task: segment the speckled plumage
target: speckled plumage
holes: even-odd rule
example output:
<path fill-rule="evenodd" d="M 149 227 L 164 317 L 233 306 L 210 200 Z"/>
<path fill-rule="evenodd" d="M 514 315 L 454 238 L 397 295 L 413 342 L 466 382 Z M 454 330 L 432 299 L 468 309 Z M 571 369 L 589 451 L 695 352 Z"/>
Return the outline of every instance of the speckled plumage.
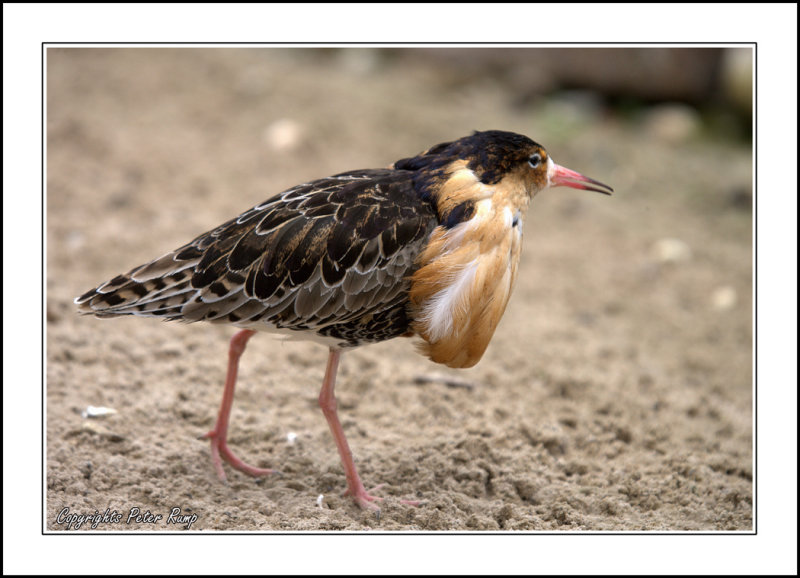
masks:
<path fill-rule="evenodd" d="M 352 171 L 298 185 L 287 190 L 171 252 L 92 289 L 75 300 L 81 313 L 104 317 L 135 315 L 190 322 L 205 321 L 230 324 L 244 329 L 231 340 L 230 360 L 223 402 L 215 428 L 209 434 L 216 471 L 224 479 L 220 458 L 249 475 L 272 473 L 243 463 L 230 452 L 225 441 L 239 357 L 253 331 L 266 331 L 323 342 L 332 349 L 319 401 L 338 446 L 347 477 L 348 491 L 362 507 L 377 499 L 366 492 L 357 474 L 336 412 L 333 391 L 340 350 L 405 335 L 421 337 L 421 351 L 434 361 L 454 367 L 470 367 L 480 360 L 506 307 L 517 273 L 525 214 L 532 197 L 549 186 L 560 185 L 609 193 L 609 187 L 553 163 L 542 146 L 521 135 L 500 131 L 487 131 L 435 146 L 415 156 L 397 161 L 389 168 Z"/>
<path fill-rule="evenodd" d="M 411 172 L 384 169 L 354 171 L 298 185 L 251 209 L 172 252 L 101 285 L 78 298 L 79 311 L 102 317 L 125 315 L 157 316 L 167 320 L 206 321 L 257 330 L 299 332 L 306 337 L 310 334 L 329 345 L 345 348 L 385 340 L 408 332 L 407 293 L 416 258 L 437 222 L 432 206 L 414 194 Z"/>

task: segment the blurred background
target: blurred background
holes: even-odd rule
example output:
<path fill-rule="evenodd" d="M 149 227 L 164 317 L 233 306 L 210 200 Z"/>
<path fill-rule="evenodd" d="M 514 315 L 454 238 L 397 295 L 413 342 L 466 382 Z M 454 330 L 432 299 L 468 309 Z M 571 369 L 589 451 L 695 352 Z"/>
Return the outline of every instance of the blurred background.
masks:
<path fill-rule="evenodd" d="M 545 146 L 555 161 L 614 187 L 614 197 L 558 188 L 537 197 L 528 213 L 520 275 L 508 311 L 482 363 L 457 375 L 477 385 L 471 389 L 413 385 L 416 374 L 442 371 L 418 357 L 409 341 L 399 340 L 355 351 L 343 362 L 340 401 L 365 434 L 353 442 L 370 478 L 397 484 L 397 496 L 420 490 L 436 507 L 382 516 L 383 529 L 746 529 L 752 528 L 752 364 L 753 52 L 750 47 L 466 48 L 457 47 L 201 48 L 141 47 L 47 48 L 47 248 L 48 478 L 62 480 L 49 489 L 49 504 L 88 508 L 85 476 L 68 465 L 118 451 L 149 431 L 160 431 L 164 463 L 157 467 L 160 449 L 141 457 L 129 447 L 124 460 L 112 461 L 119 483 L 107 484 L 108 498 L 161 508 L 157 480 L 142 482 L 139 467 L 175 468 L 175 456 L 208 449 L 190 442 L 215 414 L 229 328 L 159 325 L 140 320 L 102 321 L 76 317 L 71 299 L 101 282 L 168 251 L 294 184 L 351 169 L 380 167 L 475 130 L 500 129 L 522 133 Z M 268 390 L 270 412 L 241 425 L 249 456 L 270 454 L 295 481 L 269 481 L 276 509 L 343 484 L 324 423 L 312 414 L 326 351 L 317 346 L 261 340 L 248 347 L 243 378 L 257 394 L 244 412 L 264 411 L 263 396 Z M 203 528 L 274 527 L 260 488 L 238 489 L 240 521 L 220 517 Z M 75 416 L 87 404 L 137 408 L 135 418 L 117 414 L 106 426 L 127 441 L 115 442 L 82 429 Z M 348 528 L 353 520 L 343 502 L 331 510 L 294 512 L 301 528 Z M 212 511 L 219 498 L 203 459 L 169 481 L 194 476 L 193 499 Z M 280 442 L 287 427 L 317 438 L 306 463 Z M 141 482 L 155 487 L 143 497 L 134 488 Z"/>

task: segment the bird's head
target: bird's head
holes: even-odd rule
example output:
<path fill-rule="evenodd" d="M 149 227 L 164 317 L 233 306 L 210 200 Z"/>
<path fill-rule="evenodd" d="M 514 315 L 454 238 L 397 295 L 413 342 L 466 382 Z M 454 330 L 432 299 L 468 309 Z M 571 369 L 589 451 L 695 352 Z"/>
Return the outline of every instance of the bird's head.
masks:
<path fill-rule="evenodd" d="M 441 188 L 455 190 L 470 182 L 477 186 L 470 187 L 477 192 L 483 184 L 484 190 L 503 191 L 507 194 L 524 196 L 528 199 L 549 187 L 563 186 L 609 194 L 614 191 L 609 186 L 555 163 L 551 158 L 544 147 L 525 136 L 507 131 L 478 131 L 467 137 L 434 146 L 415 157 L 398 161 L 394 166 L 398 169 L 418 171 L 420 189 L 434 193 Z"/>
<path fill-rule="evenodd" d="M 555 163 L 548 154 L 545 148 L 527 137 L 515 133 L 493 130 L 474 133 L 453 143 L 459 151 L 457 155 L 467 161 L 467 168 L 473 171 L 480 182 L 487 185 L 493 185 L 505 182 L 509 185 L 516 183 L 524 188 L 531 197 L 549 187 L 563 186 L 609 194 L 614 191 L 606 185 Z"/>

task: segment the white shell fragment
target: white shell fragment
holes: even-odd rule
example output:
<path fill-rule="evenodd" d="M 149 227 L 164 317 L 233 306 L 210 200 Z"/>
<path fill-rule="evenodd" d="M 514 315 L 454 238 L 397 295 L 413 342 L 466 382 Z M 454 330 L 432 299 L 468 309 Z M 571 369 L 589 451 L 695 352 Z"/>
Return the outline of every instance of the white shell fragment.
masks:
<path fill-rule="evenodd" d="M 105 407 L 96 407 L 90 405 L 80 414 L 84 418 L 99 418 L 118 413 L 116 409 Z"/>

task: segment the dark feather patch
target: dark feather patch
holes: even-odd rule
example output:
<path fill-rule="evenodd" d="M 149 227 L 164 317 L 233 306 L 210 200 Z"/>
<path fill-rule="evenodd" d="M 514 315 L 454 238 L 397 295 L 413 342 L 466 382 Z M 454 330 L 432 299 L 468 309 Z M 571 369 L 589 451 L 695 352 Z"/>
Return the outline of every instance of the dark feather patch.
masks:
<path fill-rule="evenodd" d="M 191 283 L 192 287 L 198 289 L 206 287 L 224 276 L 227 271 L 226 265 L 223 259 L 218 259 L 212 266 L 202 271 L 198 271 L 192 276 Z"/>
<path fill-rule="evenodd" d="M 281 279 L 274 275 L 267 275 L 257 268 L 253 268 L 248 279 L 248 283 L 252 276 L 252 288 L 250 295 L 261 300 L 265 300 L 272 296 L 280 284 Z"/>
<path fill-rule="evenodd" d="M 290 210 L 288 207 L 282 206 L 266 214 L 258 224 L 255 232 L 260 235 L 263 235 L 270 232 L 274 229 L 283 225 L 288 221 L 298 216 L 296 210 Z"/>
<path fill-rule="evenodd" d="M 151 291 L 147 287 L 142 284 L 134 283 L 128 288 L 140 298 L 141 298 L 148 294 Z"/>
<path fill-rule="evenodd" d="M 199 248 L 193 245 L 188 245 L 185 247 L 176 254 L 175 259 L 179 261 L 186 261 L 202 257 L 203 253 Z"/>
<path fill-rule="evenodd" d="M 78 297 L 77 301 L 78 303 L 82 303 L 86 302 L 92 297 L 97 294 L 96 289 L 92 289 Z"/>
<path fill-rule="evenodd" d="M 120 286 L 127 282 L 130 279 L 124 275 L 117 275 L 116 277 L 107 283 L 107 288 L 111 288 L 116 286 Z"/>
<path fill-rule="evenodd" d="M 109 294 L 101 295 L 100 299 L 108 305 L 112 307 L 122 304 L 127 301 L 120 294 L 114 293 Z"/>
<path fill-rule="evenodd" d="M 385 258 L 389 258 L 395 254 L 400 247 L 394 226 L 393 228 L 385 230 L 381 235 L 382 254 Z"/>
<path fill-rule="evenodd" d="M 228 257 L 228 267 L 234 271 L 241 271 L 246 269 L 262 256 L 264 250 L 265 236 L 258 235 L 253 228 L 241 237 L 233 248 Z"/>
<path fill-rule="evenodd" d="M 224 296 L 228 293 L 228 289 L 226 285 L 220 282 L 213 282 L 209 287 L 209 291 L 220 297 Z"/>
<path fill-rule="evenodd" d="M 155 292 L 161 291 L 162 289 L 166 288 L 167 285 L 163 278 L 155 278 L 151 283 L 151 290 Z M 179 274 L 172 275 L 172 280 L 175 281 L 179 280 L 181 278 L 175 279 Z M 180 272 L 182 278 L 184 272 Z"/>
<path fill-rule="evenodd" d="M 377 239 L 373 239 L 364 245 L 361 255 L 358 261 L 359 268 L 363 271 L 367 271 L 375 267 L 380 256 L 379 243 Z"/>
<path fill-rule="evenodd" d="M 304 238 L 314 225 L 314 221 L 299 217 L 286 223 L 270 238 L 265 251 L 262 267 L 263 274 L 276 275 L 283 280 L 294 264 L 290 257 L 296 248 L 302 243 Z"/>
<path fill-rule="evenodd" d="M 234 272 L 228 272 L 226 278 L 230 285 L 238 285 L 244 283 L 246 277 L 244 275 Z"/>
<path fill-rule="evenodd" d="M 454 207 L 448 214 L 444 216 L 442 223 L 445 227 L 449 229 L 472 218 L 475 208 L 474 203 L 470 201 L 466 201 Z"/>
<path fill-rule="evenodd" d="M 329 286 L 334 286 L 340 282 L 346 273 L 345 269 L 337 265 L 337 263 L 326 254 L 322 261 L 322 267 L 321 271 L 324 282 Z"/>
<path fill-rule="evenodd" d="M 292 285 L 300 285 L 306 282 L 317 267 L 326 249 L 326 240 L 333 223 L 328 219 L 319 219 L 311 222 L 313 228 L 301 237 L 295 248 L 288 256 L 286 260 Z"/>

